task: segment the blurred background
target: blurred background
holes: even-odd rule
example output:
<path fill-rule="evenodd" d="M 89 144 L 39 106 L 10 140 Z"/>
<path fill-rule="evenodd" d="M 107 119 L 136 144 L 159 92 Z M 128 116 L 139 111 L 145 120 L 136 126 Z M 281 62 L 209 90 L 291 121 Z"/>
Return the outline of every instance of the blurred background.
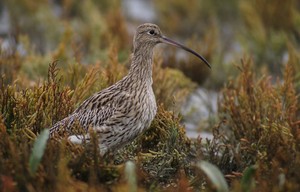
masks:
<path fill-rule="evenodd" d="M 201 0 L 163 0 L 87 0 L 83 1 L 73 0 L 0 0 L 0 66 L 1 76 L 5 75 L 7 84 L 17 81 L 19 87 L 25 89 L 35 85 L 47 78 L 48 64 L 58 59 L 58 67 L 62 69 L 63 82 L 72 88 L 76 87 L 79 79 L 84 77 L 87 70 L 93 66 L 98 65 L 103 67 L 115 64 L 111 74 L 106 70 L 100 71 L 107 84 L 98 85 L 90 89 L 83 98 L 76 100 L 76 104 L 94 92 L 116 81 L 126 74 L 132 47 L 132 37 L 137 26 L 146 22 L 157 23 L 165 35 L 194 49 L 208 60 L 212 66 L 211 71 L 194 56 L 172 47 L 163 45 L 156 49 L 154 64 L 154 87 L 157 100 L 167 108 L 183 115 L 183 121 L 186 125 L 188 137 L 197 137 L 200 130 L 202 137 L 211 137 L 207 129 L 219 121 L 217 114 L 220 91 L 227 82 L 236 78 L 239 71 L 237 67 L 243 58 L 249 58 L 253 60 L 255 73 L 258 77 L 269 75 L 274 82 L 281 79 L 284 66 L 288 61 L 292 53 L 297 59 L 296 68 L 300 70 L 299 58 L 300 42 L 300 0 L 229 0 L 225 2 L 214 0 L 207 1 Z M 295 85 L 299 91 L 300 84 Z"/>

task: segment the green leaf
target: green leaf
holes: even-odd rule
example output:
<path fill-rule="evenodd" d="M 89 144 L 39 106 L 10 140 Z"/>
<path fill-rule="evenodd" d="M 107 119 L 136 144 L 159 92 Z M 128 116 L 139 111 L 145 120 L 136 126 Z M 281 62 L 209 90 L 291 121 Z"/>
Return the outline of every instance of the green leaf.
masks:
<path fill-rule="evenodd" d="M 47 141 L 49 137 L 49 133 L 50 133 L 48 129 L 46 129 L 42 131 L 35 141 L 34 145 L 33 146 L 32 152 L 30 156 L 29 163 L 30 172 L 34 175 L 42 158 L 46 147 Z"/>
<path fill-rule="evenodd" d="M 243 176 L 241 180 L 241 186 L 243 190 L 243 191 L 247 192 L 251 191 L 252 187 L 253 189 L 254 182 L 253 178 L 255 174 L 256 168 L 256 166 L 254 165 L 252 166 L 251 166 L 245 169 L 245 172 L 244 170 Z"/>
<path fill-rule="evenodd" d="M 128 187 L 129 187 L 128 191 L 132 192 L 136 192 L 137 190 L 137 183 L 136 172 L 136 168 L 135 164 L 131 161 L 127 161 L 125 164 L 125 175 L 128 183 Z"/>
<path fill-rule="evenodd" d="M 228 185 L 223 175 L 219 169 L 214 165 L 206 161 L 201 161 L 197 163 L 197 167 L 201 169 L 208 177 L 212 183 L 216 188 L 217 191 L 220 192 L 228 192 L 229 190 Z"/>

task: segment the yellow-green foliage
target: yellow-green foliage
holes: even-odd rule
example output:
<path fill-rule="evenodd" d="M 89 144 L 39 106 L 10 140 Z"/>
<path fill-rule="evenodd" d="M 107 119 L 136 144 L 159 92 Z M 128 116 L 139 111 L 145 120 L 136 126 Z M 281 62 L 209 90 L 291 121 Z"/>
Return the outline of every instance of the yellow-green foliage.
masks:
<path fill-rule="evenodd" d="M 167 55 L 169 62 L 166 62 L 166 65 L 178 68 L 180 69 L 194 81 L 200 84 L 204 83 L 208 76 L 210 77 L 207 83 L 212 87 L 221 87 L 229 75 L 234 75 L 231 64 L 232 60 L 226 60 L 226 55 L 230 53 L 230 56 L 235 57 L 235 53 L 231 53 L 227 52 L 232 49 L 230 44 L 235 41 L 235 34 L 237 31 L 234 27 L 238 28 L 240 23 L 238 5 L 239 1 L 235 0 L 228 1 L 224 4 L 214 0 L 210 1 L 198 0 L 193 0 L 188 3 L 181 0 L 171 1 L 173 0 L 168 0 L 164 1 L 156 1 L 155 7 L 157 8 L 157 13 L 160 19 L 158 21 L 163 31 L 174 36 L 177 35 L 180 40 L 189 39 L 188 45 L 196 50 L 208 60 L 216 70 L 212 70 L 210 76 L 209 76 L 210 72 L 208 72 L 205 65 L 197 60 L 192 56 L 187 59 L 180 59 L 178 63 L 176 55 Z M 224 35 L 223 28 L 229 29 L 229 35 Z M 176 20 L 179 22 L 172 22 Z"/>
<path fill-rule="evenodd" d="M 106 59 L 99 58 L 95 63 L 87 64 L 82 64 L 81 56 L 82 52 L 75 49 L 69 44 L 72 38 L 67 30 L 64 36 L 56 49 L 44 55 L 39 54 L 33 50 L 26 36 L 22 37 L 28 51 L 28 55 L 20 57 L 17 51 L 12 54 L 1 54 L 0 61 L 2 72 L 0 92 L 1 128 L 0 156 L 1 188 L 5 191 L 10 189 L 20 191 L 70 191 L 77 190 L 84 191 L 89 190 L 120 189 L 126 188 L 123 182 L 118 181 L 123 178 L 123 164 L 116 166 L 114 162 L 124 162 L 131 158 L 140 157 L 136 164 L 142 168 L 138 173 L 143 172 L 144 185 L 139 188 L 147 188 L 151 186 L 160 188 L 160 183 L 168 183 L 175 182 L 177 173 L 186 166 L 185 161 L 189 146 L 189 140 L 185 137 L 183 128 L 179 123 L 179 118 L 161 107 L 151 129 L 146 133 L 145 137 L 138 140 L 112 159 L 108 157 L 102 158 L 98 151 L 98 141 L 94 138 L 91 145 L 76 146 L 64 140 L 59 141 L 49 140 L 43 159 L 35 175 L 30 174 L 29 159 L 34 140 L 40 131 L 49 127 L 54 123 L 69 115 L 82 101 L 94 93 L 114 83 L 127 74 L 127 68 L 119 60 L 119 45 L 114 43 L 108 48 Z M 159 103 L 164 103 L 169 107 L 174 106 L 173 101 L 183 101 L 189 92 L 194 86 L 183 74 L 173 69 L 162 69 L 159 58 L 155 60 L 154 73 L 155 84 L 161 84 L 155 87 Z M 150 163 L 154 161 L 166 163 L 157 165 Z M 70 57 L 75 54 L 75 58 Z M 169 95 L 173 95 L 175 99 Z M 160 140 L 163 136 L 164 140 Z"/>
<path fill-rule="evenodd" d="M 273 73 L 280 74 L 281 67 L 279 64 L 281 63 L 281 59 L 286 50 L 287 40 L 294 42 L 299 36 L 299 23 L 297 23 L 300 17 L 299 12 L 296 8 L 297 4 L 295 0 L 288 0 L 283 4 L 277 0 L 273 1 L 267 0 L 261 1 L 241 1 L 239 5 L 242 17 L 245 24 L 245 28 L 242 37 L 240 37 L 245 45 L 246 50 L 253 53 L 256 61 L 256 65 L 259 66 L 267 65 L 269 70 Z"/>
<path fill-rule="evenodd" d="M 190 165 L 188 158 L 190 151 L 191 142 L 185 135 L 185 129 L 179 122 L 180 118 L 175 115 L 171 112 L 164 110 L 163 106 L 158 106 L 158 112 L 150 128 L 141 136 L 137 139 L 124 150 L 121 151 L 116 157 L 116 162 L 121 162 L 129 158 L 135 159 L 137 164 L 140 168 L 139 178 L 147 187 L 158 188 L 158 189 L 167 184 L 176 183 L 176 179 L 178 179 L 178 175 L 185 171 Z M 187 171 L 184 175 L 190 175 Z"/>
<path fill-rule="evenodd" d="M 200 138 L 195 144 L 196 150 L 196 156 L 201 157 L 217 165 L 222 171 L 227 179 L 231 184 L 231 191 L 244 191 L 246 189 L 250 191 L 295 191 L 299 190 L 300 157 L 299 110 L 299 94 L 296 90 L 296 86 L 299 72 L 295 70 L 299 63 L 291 53 L 292 56 L 284 69 L 283 79 L 275 81 L 269 76 L 257 77 L 254 72 L 253 67 L 253 61 L 249 59 L 243 59 L 241 65 L 237 65 L 240 72 L 238 77 L 234 80 L 229 81 L 222 91 L 222 98 L 219 105 L 219 116 L 222 121 L 212 129 L 214 137 L 212 140 L 206 140 L 206 144 L 203 145 Z M 249 178 L 240 180 L 245 170 L 250 167 L 254 173 Z M 246 179 L 249 183 L 251 179 L 255 185 L 251 184 L 245 184 Z M 197 186 L 199 181 L 195 180 L 192 184 Z M 206 185 L 206 189 L 211 188 Z"/>
<path fill-rule="evenodd" d="M 98 153 L 98 140 L 93 136 L 90 144 L 74 145 L 65 139 L 59 140 L 53 139 L 49 140 L 44 155 L 35 175 L 31 173 L 29 163 L 34 141 L 41 131 L 67 116 L 83 101 L 94 93 L 111 85 L 127 74 L 132 46 L 124 16 L 121 9 L 122 2 L 117 0 L 86 0 L 81 2 L 74 0 L 55 1 L 5 0 L 1 3 L 8 10 L 10 21 L 10 35 L 17 45 L 3 50 L 2 43 L 7 38 L 0 36 L 0 191 L 128 191 L 130 186 L 124 174 L 125 161 L 130 160 L 135 164 L 136 169 L 137 187 L 138 191 L 190 191 L 194 190 L 215 191 L 216 189 L 205 175 L 197 170 L 196 163 L 203 159 L 217 165 L 224 175 L 233 191 L 300 191 L 300 112 L 299 103 L 300 83 L 299 27 L 300 21 L 299 2 L 295 0 L 279 1 L 264 0 L 260 1 L 242 0 L 231 0 L 226 2 L 197 0 L 154 1 L 158 23 L 165 35 L 184 43 L 203 55 L 212 65 L 211 71 L 193 55 L 182 55 L 184 51 L 164 47 L 163 54 L 155 54 L 153 70 L 153 85 L 156 99 L 159 104 L 158 112 L 150 128 L 132 143 L 116 153 L 103 157 Z M 206 82 L 209 88 L 222 88 L 218 115 L 220 122 L 212 130 L 214 138 L 203 143 L 203 139 L 191 140 L 186 137 L 184 129 L 177 114 L 181 104 L 196 86 L 191 80 L 201 83 Z M 244 56 L 251 56 L 254 60 L 244 59 L 237 67 L 233 64 Z M 61 12 L 55 14 L 54 5 L 61 7 Z M 254 171 L 246 180 L 247 174 L 244 170 Z M 244 181 L 253 181 L 253 185 Z M 182 70 L 172 69 L 169 66 Z"/>
<path fill-rule="evenodd" d="M 290 43 L 288 44 L 289 60 L 289 64 L 292 65 L 292 66 L 294 70 L 294 82 L 295 88 L 297 93 L 300 93 L 300 72 L 299 74 L 300 68 L 300 55 L 296 47 Z"/>
<path fill-rule="evenodd" d="M 59 83 L 60 79 L 57 79 L 57 70 L 55 67 L 55 62 L 49 67 L 49 76 L 48 81 L 44 83 L 40 86 L 35 86 L 31 89 L 19 89 L 17 84 L 4 84 L 5 77 L 2 78 L 2 82 L 0 96 L 1 105 L 2 117 L 8 130 L 12 132 L 19 132 L 25 129 L 29 129 L 36 132 L 48 126 L 54 121 L 60 120 L 62 116 L 65 116 L 70 113 L 72 109 L 71 94 L 71 90 L 67 87 L 62 87 Z"/>
<path fill-rule="evenodd" d="M 253 73 L 251 60 L 244 59 L 239 69 L 241 71 L 239 76 L 236 81 L 232 81 L 223 89 L 223 100 L 220 106 L 221 114 L 224 121 L 220 127 L 224 127 L 231 133 L 226 140 L 227 146 L 227 150 L 232 150 L 233 154 L 233 163 L 239 168 L 235 171 L 240 171 L 253 164 L 258 164 L 256 180 L 258 184 L 257 189 L 264 190 L 266 186 L 272 186 L 272 190 L 285 189 L 288 191 L 300 187 L 297 183 L 294 183 L 295 179 L 300 177 L 294 175 L 299 169 L 300 163 L 299 159 L 300 155 L 299 146 L 299 116 L 297 115 L 299 111 L 298 97 L 294 86 L 295 74 L 294 63 L 288 63 L 284 69 L 283 82 L 278 80 L 276 84 L 272 84 L 271 78 L 266 76 L 258 78 Z M 288 181 L 282 184 L 276 184 L 276 180 L 281 173 Z M 276 171 L 276 176 L 273 175 Z"/>
<path fill-rule="evenodd" d="M 223 4 L 216 0 L 209 1 L 201 0 L 197 1 L 193 0 L 188 3 L 181 0 L 168 0 L 164 1 L 155 1 L 156 10 L 159 18 L 158 21 L 163 30 L 172 35 L 179 35 L 180 38 L 191 39 L 194 37 L 193 44 L 201 54 L 208 58 L 214 69 L 211 74 L 207 83 L 211 87 L 222 87 L 228 76 L 236 76 L 233 63 L 238 60 L 246 54 L 253 57 L 256 72 L 266 69 L 276 75 L 281 75 L 282 59 L 287 54 L 287 42 L 289 41 L 299 49 L 300 24 L 299 2 L 295 0 L 288 0 L 283 3 L 279 0 L 274 1 L 272 0 L 255 1 L 249 0 L 230 0 Z M 182 69 L 190 75 L 195 82 L 202 83 L 206 78 L 206 73 L 202 73 L 199 64 L 197 69 L 190 63 L 171 62 L 167 65 Z M 198 78 L 193 78 L 198 73 Z"/>
<path fill-rule="evenodd" d="M 173 114 L 159 107 L 158 114 L 151 127 L 145 134 L 121 152 L 115 155 L 113 159 L 110 156 L 102 158 L 98 150 L 98 140 L 92 136 L 91 145 L 74 145 L 63 139 L 58 142 L 54 140 L 49 140 L 42 162 L 35 175 L 31 174 L 28 164 L 32 143 L 26 135 L 22 134 L 9 134 L 6 129 L 4 124 L 1 124 L 0 139 L 0 157 L 1 155 L 0 172 L 3 173 L 1 186 L 3 190 L 14 189 L 21 191 L 60 191 L 65 190 L 70 191 L 77 190 L 84 191 L 88 190 L 121 189 L 126 190 L 126 185 L 122 182 L 124 167 L 124 162 L 131 158 L 133 159 L 139 168 L 138 172 L 140 184 L 138 184 L 141 189 L 146 189 L 150 187 L 160 189 L 162 184 L 171 183 L 176 183 L 177 175 L 184 170 L 188 165 L 186 158 L 189 152 L 190 142 L 185 136 L 185 131 L 179 124 L 180 119 Z M 114 165 L 120 161 L 122 165 Z M 18 183 L 14 186 L 12 183 Z"/>
<path fill-rule="evenodd" d="M 177 70 L 169 68 L 162 68 L 162 59 L 158 57 L 156 57 L 153 62 L 154 63 L 153 72 L 153 86 L 155 95 L 158 102 L 164 103 L 165 107 L 169 108 L 178 109 L 181 105 L 181 104 L 192 90 L 196 87 L 194 83 L 187 78 L 185 77 L 183 73 Z"/>
<path fill-rule="evenodd" d="M 7 54 L 1 51 L 0 50 L 1 57 L 0 57 L 1 75 L 5 77 L 3 80 L 4 80 L 3 84 L 10 84 L 14 82 L 12 81 L 15 81 L 22 64 L 22 59 L 19 55 L 18 53 L 12 54 Z"/>
<path fill-rule="evenodd" d="M 234 137 L 238 140 L 244 139 L 247 142 L 251 143 L 251 147 L 250 151 L 256 152 L 259 158 L 266 158 L 270 160 L 277 153 L 276 149 L 280 146 L 288 145 L 293 149 L 296 127 L 292 126 L 297 119 L 296 114 L 298 105 L 296 93 L 293 84 L 293 73 L 294 69 L 288 64 L 285 70 L 284 81 L 281 85 L 278 81 L 277 86 L 272 85 L 270 77 L 264 76 L 257 80 L 255 76 L 250 68 L 251 64 L 249 60 L 244 60 L 240 68 L 241 74 L 237 81 L 232 82 L 225 88 L 223 93 L 224 99 L 221 106 L 221 110 L 228 118 L 229 128 L 233 131 Z M 266 150 L 273 147 L 274 144 L 275 149 L 267 152 Z"/>

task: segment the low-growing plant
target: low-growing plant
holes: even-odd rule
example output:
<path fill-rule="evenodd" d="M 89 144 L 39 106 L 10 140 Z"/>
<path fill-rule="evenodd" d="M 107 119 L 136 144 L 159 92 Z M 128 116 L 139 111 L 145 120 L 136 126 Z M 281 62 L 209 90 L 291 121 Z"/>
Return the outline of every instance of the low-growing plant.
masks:
<path fill-rule="evenodd" d="M 273 84 L 270 78 L 266 76 L 259 78 L 255 77 L 252 68 L 252 61 L 249 59 L 242 59 L 242 65 L 238 67 L 240 74 L 236 81 L 230 81 L 223 91 L 223 97 L 220 103 L 220 118 L 224 120 L 216 127 L 213 140 L 207 142 L 205 152 L 201 155 L 218 165 L 227 178 L 232 181 L 240 178 L 243 171 L 247 168 L 253 165 L 257 166 L 255 173 L 256 190 L 292 190 L 299 189 L 299 181 L 295 182 L 299 171 L 299 136 L 299 116 L 296 114 L 299 109 L 298 100 L 298 96 L 294 86 L 295 74 L 296 73 L 291 63 L 287 64 L 284 70 L 283 80 Z M 278 182 L 279 177 L 284 177 L 286 180 L 282 183 Z M 236 191 L 240 185 L 235 183 Z M 266 186 L 273 186 L 271 189 Z"/>

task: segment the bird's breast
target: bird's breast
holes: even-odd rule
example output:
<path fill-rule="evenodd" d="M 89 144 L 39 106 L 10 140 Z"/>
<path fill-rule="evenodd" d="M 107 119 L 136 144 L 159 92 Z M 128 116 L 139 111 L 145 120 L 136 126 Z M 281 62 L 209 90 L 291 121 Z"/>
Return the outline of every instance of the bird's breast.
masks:
<path fill-rule="evenodd" d="M 136 109 L 140 112 L 142 117 L 141 119 L 144 125 L 144 128 L 148 128 L 150 125 L 156 114 L 157 108 L 157 106 L 155 96 L 151 86 L 151 88 L 145 90 L 141 92 L 138 103 L 139 103 L 140 107 L 141 105 L 140 109 Z"/>

